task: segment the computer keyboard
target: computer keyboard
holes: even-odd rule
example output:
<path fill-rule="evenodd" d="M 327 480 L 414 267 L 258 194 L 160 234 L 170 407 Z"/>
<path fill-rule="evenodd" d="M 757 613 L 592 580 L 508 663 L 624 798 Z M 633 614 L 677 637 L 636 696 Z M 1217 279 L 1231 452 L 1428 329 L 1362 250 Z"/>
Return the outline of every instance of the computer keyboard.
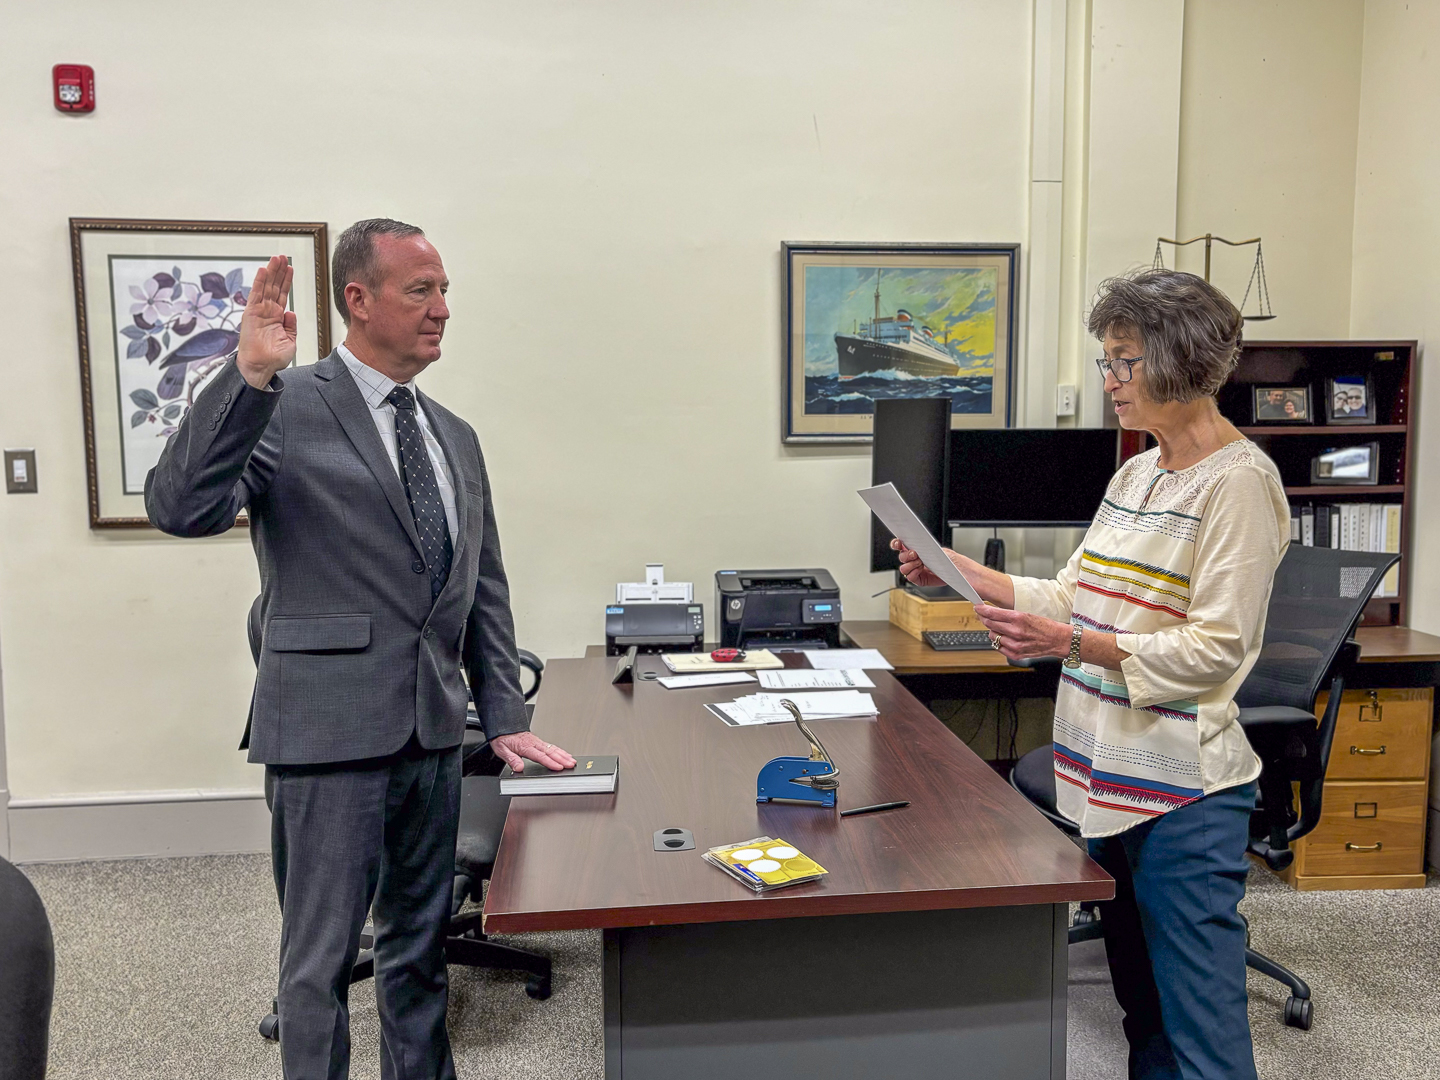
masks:
<path fill-rule="evenodd" d="M 968 630 L 966 631 L 922 631 L 923 639 L 936 651 L 954 651 L 990 648 L 989 632 L 984 630 Z"/>

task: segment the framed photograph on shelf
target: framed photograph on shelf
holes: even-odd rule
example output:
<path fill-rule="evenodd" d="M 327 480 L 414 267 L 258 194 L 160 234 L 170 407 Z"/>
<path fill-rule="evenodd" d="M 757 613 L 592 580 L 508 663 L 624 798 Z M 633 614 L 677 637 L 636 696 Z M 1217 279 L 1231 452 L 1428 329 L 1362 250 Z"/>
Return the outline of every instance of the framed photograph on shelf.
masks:
<path fill-rule="evenodd" d="M 1253 386 L 1252 421 L 1257 427 L 1278 424 L 1314 424 L 1310 386 L 1289 386 L 1277 387 Z"/>
<path fill-rule="evenodd" d="M 287 255 L 296 270 L 290 303 L 298 318 L 298 362 L 312 362 L 331 351 L 327 229 L 324 223 L 189 221 L 71 218 L 70 222 L 91 528 L 149 527 L 143 503 L 144 480 L 208 379 L 214 376 L 237 345 L 239 323 L 255 272 L 275 253 Z"/>
<path fill-rule="evenodd" d="M 1326 423 L 1333 425 L 1373 425 L 1377 423 L 1373 384 L 1369 375 L 1341 376 L 1325 379 L 1325 397 Z"/>
<path fill-rule="evenodd" d="M 870 443 L 875 399 L 949 397 L 952 428 L 1004 428 L 1011 424 L 1019 245 L 785 243 L 784 386 L 782 441 L 786 443 Z"/>
<path fill-rule="evenodd" d="M 1376 441 L 1352 446 L 1327 450 L 1311 460 L 1311 483 L 1318 486 L 1331 485 L 1378 485 L 1379 445 Z"/>

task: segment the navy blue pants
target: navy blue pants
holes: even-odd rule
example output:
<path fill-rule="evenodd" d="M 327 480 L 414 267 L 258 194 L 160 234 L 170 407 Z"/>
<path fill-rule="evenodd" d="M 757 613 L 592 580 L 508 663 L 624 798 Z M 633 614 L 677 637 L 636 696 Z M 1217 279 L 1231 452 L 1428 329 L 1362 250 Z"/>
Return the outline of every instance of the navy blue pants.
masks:
<path fill-rule="evenodd" d="M 1130 1051 L 1130 1080 L 1256 1080 L 1247 1010 L 1244 925 L 1236 909 L 1246 890 L 1248 821 L 1258 790 L 1254 782 L 1212 794 L 1117 835 L 1088 841 L 1089 853 L 1116 881 L 1116 899 L 1099 905 L 1108 961 Z"/>

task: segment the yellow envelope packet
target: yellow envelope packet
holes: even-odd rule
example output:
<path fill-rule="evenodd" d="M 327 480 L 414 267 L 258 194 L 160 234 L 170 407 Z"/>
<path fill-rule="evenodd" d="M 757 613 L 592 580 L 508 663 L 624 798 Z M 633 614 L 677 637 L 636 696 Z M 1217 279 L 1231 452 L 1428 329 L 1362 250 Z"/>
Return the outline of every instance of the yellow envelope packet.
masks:
<path fill-rule="evenodd" d="M 757 891 L 815 880 L 829 872 L 782 838 L 758 837 L 745 842 L 708 849 L 704 857 Z"/>

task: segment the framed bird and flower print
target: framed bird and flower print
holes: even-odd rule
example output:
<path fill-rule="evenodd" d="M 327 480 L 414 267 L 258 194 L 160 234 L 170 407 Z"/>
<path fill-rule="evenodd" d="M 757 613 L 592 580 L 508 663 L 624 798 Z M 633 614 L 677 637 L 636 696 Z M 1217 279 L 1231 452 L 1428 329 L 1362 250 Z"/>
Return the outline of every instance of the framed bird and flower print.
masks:
<path fill-rule="evenodd" d="M 322 223 L 224 222 L 109 219 L 70 219 L 70 237 L 75 286 L 91 528 L 149 527 L 143 503 L 145 477 L 199 394 L 238 344 L 240 321 L 256 271 L 275 253 L 287 255 L 296 270 L 290 303 L 297 316 L 297 363 L 322 358 L 331 350 L 326 224 Z"/>

